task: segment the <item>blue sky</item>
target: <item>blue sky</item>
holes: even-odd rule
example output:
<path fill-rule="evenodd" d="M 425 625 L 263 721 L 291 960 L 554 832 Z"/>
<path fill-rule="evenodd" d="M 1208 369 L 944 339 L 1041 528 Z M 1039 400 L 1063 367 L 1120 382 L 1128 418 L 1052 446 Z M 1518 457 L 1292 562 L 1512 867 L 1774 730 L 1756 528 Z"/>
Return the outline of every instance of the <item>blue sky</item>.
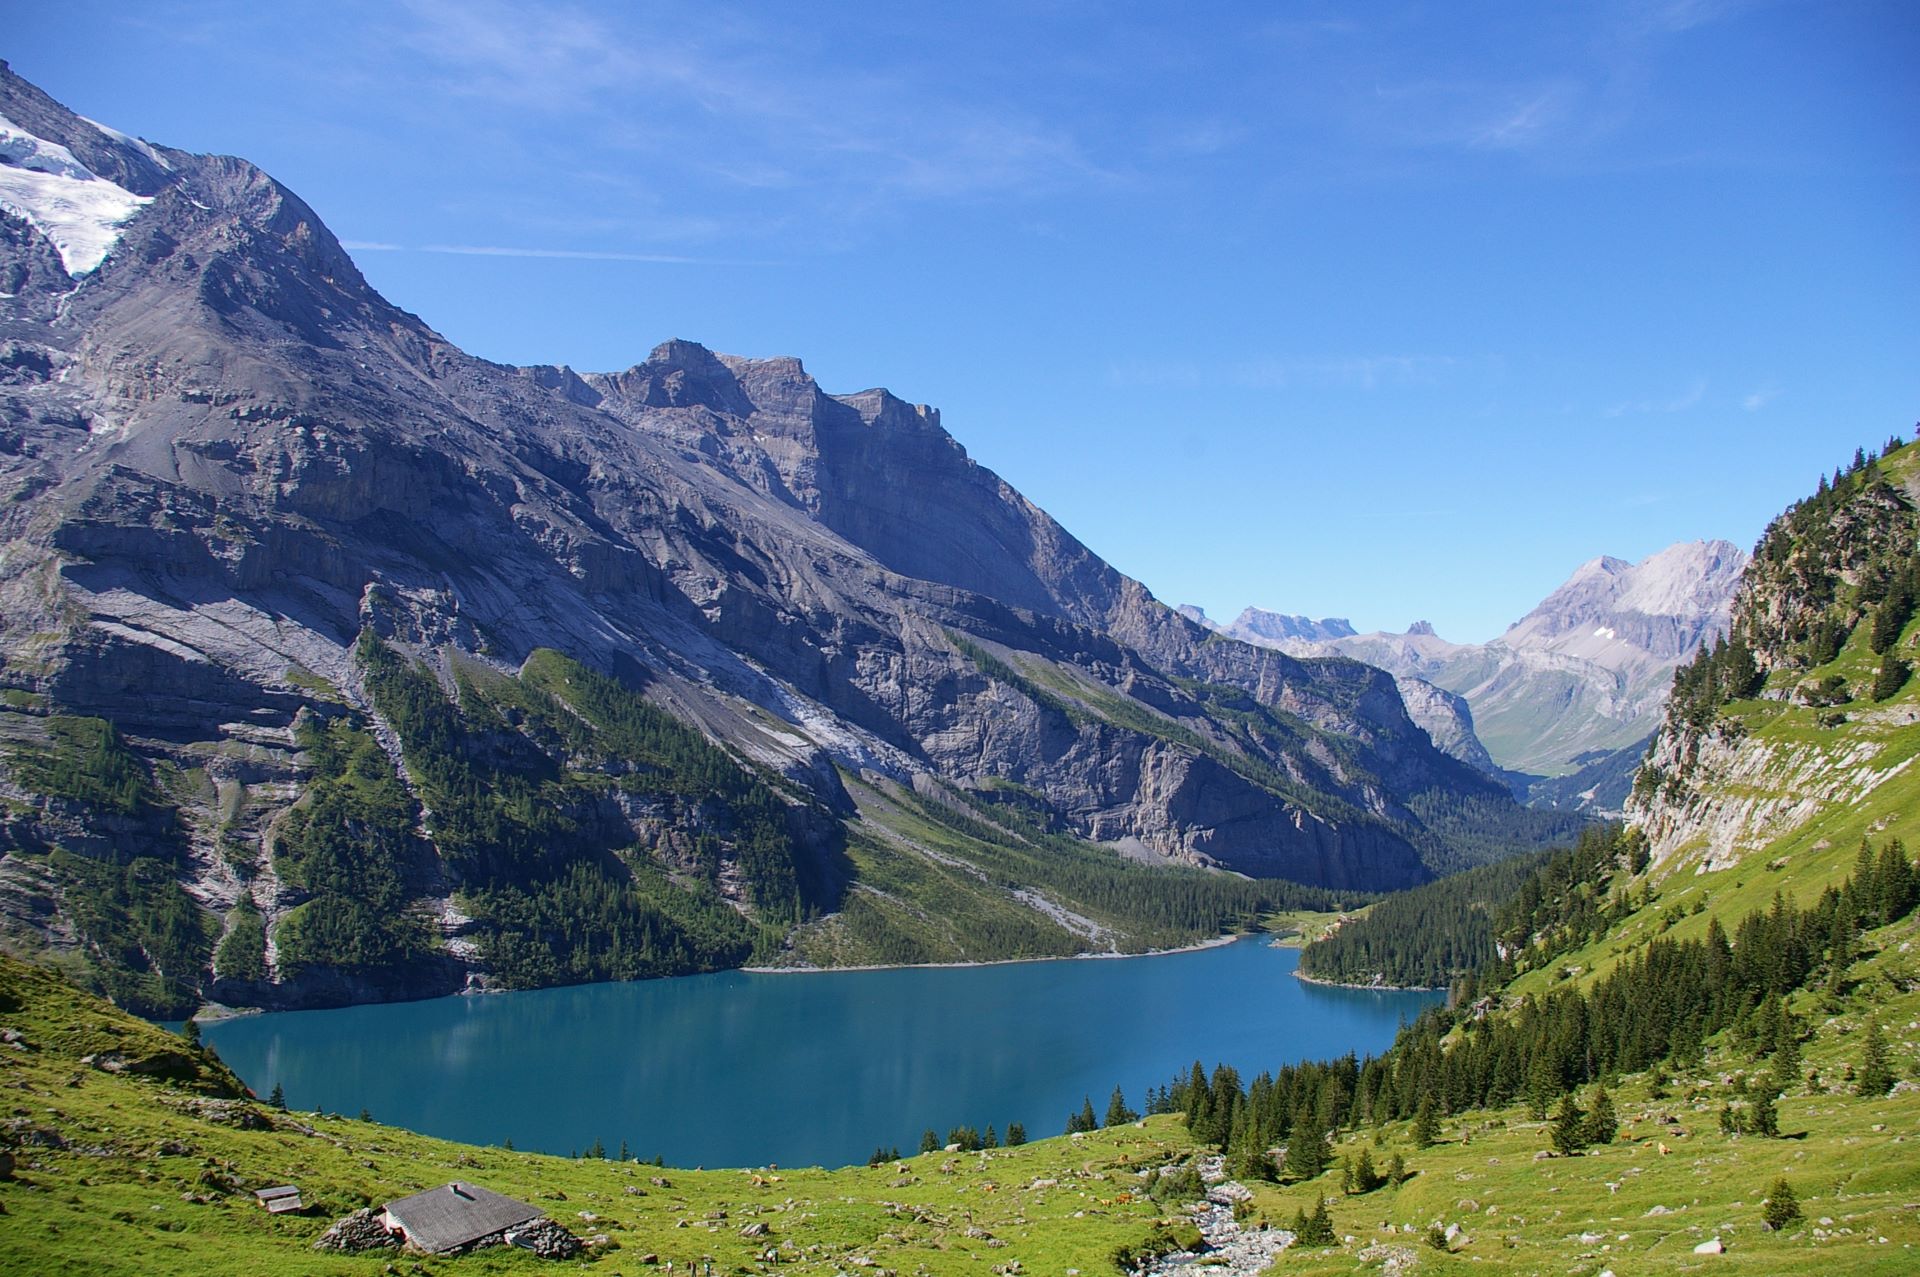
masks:
<path fill-rule="evenodd" d="M 869 4 L 201 3 L 71 1 L 10 11 L 0 56 L 79 112 L 171 146 L 246 155 L 312 202 L 381 291 L 475 353 L 505 362 L 624 368 L 670 336 L 745 355 L 797 354 L 831 392 L 879 385 L 935 406 L 965 446 L 1157 596 L 1229 617 L 1246 603 L 1396 629 L 1424 617 L 1457 641 L 1491 638 L 1594 554 L 1637 559 L 1679 539 L 1721 536 L 1750 547 L 1768 518 L 1862 444 L 1913 431 L 1920 400 L 1920 5 L 1839 0 L 1647 0 L 1631 3 Z"/>

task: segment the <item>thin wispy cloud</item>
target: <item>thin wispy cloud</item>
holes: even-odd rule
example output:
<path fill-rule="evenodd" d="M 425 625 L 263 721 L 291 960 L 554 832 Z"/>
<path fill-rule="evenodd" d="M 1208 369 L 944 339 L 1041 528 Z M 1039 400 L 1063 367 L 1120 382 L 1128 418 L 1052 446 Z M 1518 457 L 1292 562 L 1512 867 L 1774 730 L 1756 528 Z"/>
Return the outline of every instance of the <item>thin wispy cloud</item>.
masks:
<path fill-rule="evenodd" d="M 342 247 L 351 251 L 408 252 L 463 256 L 620 262 L 651 264 L 714 266 L 769 266 L 777 263 L 763 261 L 728 260 L 683 255 L 591 249 L 583 250 L 519 246 L 432 244 L 410 246 L 386 242 L 341 240 Z"/>
<path fill-rule="evenodd" d="M 1531 96 L 1511 110 L 1503 113 L 1473 133 L 1470 139 L 1475 146 L 1499 149 L 1516 149 L 1533 145 L 1549 137 L 1563 124 L 1573 92 L 1568 86 L 1556 86 Z"/>
<path fill-rule="evenodd" d="M 1094 161 L 1069 127 L 972 93 L 962 93 L 897 72 L 835 63 L 831 49 L 796 47 L 812 39 L 806 28 L 776 27 L 703 8 L 697 22 L 680 24 L 659 13 L 646 26 L 562 4 L 506 4 L 493 0 L 409 0 L 392 38 L 433 67 L 441 100 L 454 99 L 486 114 L 505 104 L 659 168 L 660 176 L 705 177 L 748 189 L 795 193 L 842 214 L 863 215 L 902 202 L 990 197 L 1017 198 L 1121 178 Z"/>
<path fill-rule="evenodd" d="M 1756 412 L 1765 408 L 1779 396 L 1780 392 L 1775 386 L 1763 386 L 1744 396 L 1742 402 L 1743 409 L 1748 412 Z"/>
<path fill-rule="evenodd" d="M 1666 415 L 1684 412 L 1698 406 L 1706 397 L 1708 386 L 1706 378 L 1697 378 L 1683 390 L 1670 396 L 1619 402 L 1608 407 L 1602 413 L 1603 417 L 1612 418 L 1640 415 Z"/>

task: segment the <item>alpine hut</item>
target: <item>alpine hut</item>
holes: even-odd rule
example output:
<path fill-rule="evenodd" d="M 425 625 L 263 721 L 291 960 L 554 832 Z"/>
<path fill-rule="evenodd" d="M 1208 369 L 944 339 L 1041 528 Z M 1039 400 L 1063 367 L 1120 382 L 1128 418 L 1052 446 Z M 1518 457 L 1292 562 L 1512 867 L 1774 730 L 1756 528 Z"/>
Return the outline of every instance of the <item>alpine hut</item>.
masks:
<path fill-rule="evenodd" d="M 457 1181 L 386 1204 L 382 1219 L 388 1229 L 401 1235 L 408 1246 L 431 1254 L 469 1249 L 479 1244 L 511 1241 L 510 1232 L 544 1215 L 538 1208 L 472 1184 Z"/>

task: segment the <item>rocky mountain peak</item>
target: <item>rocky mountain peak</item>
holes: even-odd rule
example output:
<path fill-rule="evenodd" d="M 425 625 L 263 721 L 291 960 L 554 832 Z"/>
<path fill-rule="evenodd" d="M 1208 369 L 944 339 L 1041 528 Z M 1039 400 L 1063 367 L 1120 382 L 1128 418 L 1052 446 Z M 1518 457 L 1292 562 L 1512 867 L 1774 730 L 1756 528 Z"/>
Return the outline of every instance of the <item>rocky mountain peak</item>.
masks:
<path fill-rule="evenodd" d="M 1437 633 L 1431 623 L 1425 620 L 1417 620 L 1410 625 L 1406 633 L 1410 636 L 1437 637 Z"/>
<path fill-rule="evenodd" d="M 1250 641 L 1303 641 L 1308 642 L 1327 641 L 1353 635 L 1355 631 L 1348 619 L 1332 617 L 1317 620 L 1303 615 L 1281 614 L 1248 607 L 1223 632 Z"/>
<path fill-rule="evenodd" d="M 756 407 L 731 368 L 702 344 L 673 338 L 656 346 L 645 361 L 617 374 L 587 374 L 581 379 L 608 399 L 637 407 L 660 408 L 704 407 L 740 419 L 751 415 Z"/>
<path fill-rule="evenodd" d="M 1663 660 L 1677 660 L 1692 652 L 1707 635 L 1725 632 L 1733 596 L 1748 556 L 1730 543 L 1718 540 L 1675 544 L 1635 564 L 1605 555 L 1585 563 L 1564 583 L 1503 635 L 1500 641 L 1513 648 L 1558 648 L 1572 642 L 1612 665 L 1628 660 L 1635 651 Z M 1601 645 L 1614 645 L 1615 649 L 1602 653 Z"/>

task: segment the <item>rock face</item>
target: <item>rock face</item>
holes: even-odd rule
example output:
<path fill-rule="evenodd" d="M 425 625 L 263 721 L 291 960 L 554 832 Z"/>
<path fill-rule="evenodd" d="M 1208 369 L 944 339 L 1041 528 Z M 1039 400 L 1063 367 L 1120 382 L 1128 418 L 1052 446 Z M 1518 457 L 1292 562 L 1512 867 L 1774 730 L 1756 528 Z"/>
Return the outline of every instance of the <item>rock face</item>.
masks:
<path fill-rule="evenodd" d="M 397 726 L 373 705 L 359 637 L 420 660 L 459 706 L 545 648 L 622 678 L 747 767 L 776 778 L 810 845 L 828 846 L 819 824 L 862 820 L 841 776 L 967 801 L 1017 792 L 1042 827 L 1159 858 L 1332 885 L 1386 888 L 1418 882 L 1458 829 L 1428 830 L 1421 811 L 1464 803 L 1513 830 L 1504 792 L 1429 744 L 1388 676 L 1345 657 L 1307 659 L 1223 639 L 1159 603 L 965 452 L 932 410 L 877 390 L 829 395 L 792 358 L 740 359 L 676 339 L 620 373 L 504 367 L 471 357 L 373 291 L 310 207 L 244 160 L 187 154 L 108 132 L 72 114 L 0 65 L 0 110 L 14 130 L 137 198 L 89 270 L 64 257 L 33 209 L 0 210 L 0 458 L 5 554 L 0 584 L 8 811 L 0 826 L 0 923 L 38 947 L 85 942 L 46 852 L 170 864 L 192 905 L 227 917 L 262 912 L 265 950 L 228 989 L 249 1001 L 274 984 L 279 923 L 308 900 L 280 852 L 292 812 L 315 803 L 314 724 L 364 722 L 416 799 Z M 317 970 L 294 1000 L 351 1001 L 460 987 L 476 960 L 462 945 L 462 872 L 433 813 L 423 812 L 395 872 L 446 945 L 394 987 Z M 60 760 L 32 767 L 80 717 L 111 723 L 95 752 L 160 793 L 56 797 Z M 475 768 L 526 755 L 527 720 L 502 700 L 497 731 L 462 748 Z M 616 797 L 563 819 L 647 828 L 649 814 Z M 722 831 L 714 880 L 725 894 L 737 850 Z M 534 742 L 565 761 L 557 736 Z"/>
<path fill-rule="evenodd" d="M 1320 639 L 1293 635 L 1305 618 L 1283 618 L 1249 609 L 1226 633 L 1254 643 L 1272 644 L 1299 656 L 1343 654 L 1383 668 L 1402 678 L 1418 678 L 1464 698 L 1471 708 L 1474 731 L 1495 766 L 1513 772 L 1559 777 L 1645 740 L 1658 725 L 1675 667 L 1726 630 L 1734 593 L 1748 556 L 1726 541 L 1678 543 L 1634 565 L 1609 556 L 1591 560 L 1499 638 L 1485 644 L 1454 644 L 1439 637 L 1427 622 L 1417 622 L 1403 634 L 1377 633 Z M 1430 714 L 1422 727 L 1438 727 L 1434 742 L 1456 756 L 1479 764 L 1448 719 Z"/>
<path fill-rule="evenodd" d="M 1761 848 L 1796 848 L 1810 822 L 1831 810 L 1871 811 L 1876 803 L 1898 802 L 1879 791 L 1911 768 L 1914 724 L 1920 717 L 1900 680 L 1878 695 L 1876 666 L 1892 661 L 1914 663 L 1915 640 L 1904 636 L 1911 607 L 1912 565 L 1920 547 L 1920 447 L 1910 444 L 1856 464 L 1772 522 L 1737 584 L 1727 652 L 1742 655 L 1744 689 L 1715 688 L 1711 656 L 1703 654 L 1677 679 L 1675 697 L 1637 775 L 1626 808 L 1628 819 L 1646 833 L 1655 863 L 1706 871 L 1727 869 Z M 1726 702 L 1751 697 L 1787 702 L 1791 711 L 1756 723 L 1718 712 Z M 1906 606 L 1883 628 L 1881 612 L 1902 607 Z"/>

